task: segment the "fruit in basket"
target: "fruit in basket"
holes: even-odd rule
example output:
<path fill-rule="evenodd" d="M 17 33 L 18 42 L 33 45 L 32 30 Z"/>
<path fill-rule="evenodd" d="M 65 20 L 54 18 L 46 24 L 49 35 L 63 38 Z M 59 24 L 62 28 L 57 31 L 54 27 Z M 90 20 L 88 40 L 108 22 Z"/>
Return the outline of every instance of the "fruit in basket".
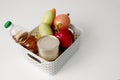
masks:
<path fill-rule="evenodd" d="M 51 26 L 53 22 L 56 15 L 56 9 L 54 8 L 50 10 L 49 10 L 44 14 L 42 19 L 42 23 L 45 23 L 49 25 L 50 26 Z"/>
<path fill-rule="evenodd" d="M 70 25 L 70 21 L 69 14 L 61 14 L 57 16 L 56 16 L 54 20 L 54 29 L 56 30 L 58 25 L 59 25 L 59 29 L 66 28 L 68 28 Z"/>
<path fill-rule="evenodd" d="M 48 35 L 52 35 L 53 33 L 52 29 L 51 28 L 48 24 L 44 23 L 41 23 L 39 27 L 39 31 L 40 37 L 47 36 Z"/>
<path fill-rule="evenodd" d="M 60 40 L 60 46 L 66 49 L 74 42 L 74 36 L 71 31 L 67 28 L 63 28 L 65 29 L 58 30 L 54 35 L 55 36 Z"/>

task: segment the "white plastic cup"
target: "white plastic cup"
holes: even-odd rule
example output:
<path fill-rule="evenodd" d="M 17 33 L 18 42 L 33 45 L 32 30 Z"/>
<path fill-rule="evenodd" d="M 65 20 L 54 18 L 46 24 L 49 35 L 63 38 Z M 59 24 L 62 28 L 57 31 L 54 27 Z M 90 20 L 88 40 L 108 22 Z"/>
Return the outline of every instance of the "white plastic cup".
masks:
<path fill-rule="evenodd" d="M 55 36 L 49 35 L 50 36 L 45 36 L 39 39 L 37 43 L 38 48 L 38 52 L 40 53 L 38 53 L 40 57 L 41 57 L 48 61 L 52 61 L 56 59 L 59 55 L 59 46 L 60 42 L 59 41 Z"/>

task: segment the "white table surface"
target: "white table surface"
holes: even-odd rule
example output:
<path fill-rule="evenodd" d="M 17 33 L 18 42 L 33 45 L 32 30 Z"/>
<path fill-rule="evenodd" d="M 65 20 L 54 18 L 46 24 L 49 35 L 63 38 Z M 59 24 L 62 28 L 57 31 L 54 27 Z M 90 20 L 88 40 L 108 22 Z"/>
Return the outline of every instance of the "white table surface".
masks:
<path fill-rule="evenodd" d="M 120 0 L 0 0 L 0 80 L 120 80 Z M 45 12 L 46 11 L 53 8 L 56 8 L 57 12 L 57 14 L 66 13 L 70 13 L 71 23 L 76 25 L 78 27 L 84 31 L 82 37 L 81 35 L 80 45 L 79 49 L 75 54 L 63 67 L 55 76 L 49 76 L 45 74 L 42 73 L 38 68 L 26 61 L 22 55 L 22 51 L 21 50 L 13 40 L 9 34 L 9 33 L 3 26 L 6 21 L 9 20 L 13 21 L 14 23 L 22 26 L 30 30 L 34 28 L 36 26 L 41 23 L 41 18 Z"/>

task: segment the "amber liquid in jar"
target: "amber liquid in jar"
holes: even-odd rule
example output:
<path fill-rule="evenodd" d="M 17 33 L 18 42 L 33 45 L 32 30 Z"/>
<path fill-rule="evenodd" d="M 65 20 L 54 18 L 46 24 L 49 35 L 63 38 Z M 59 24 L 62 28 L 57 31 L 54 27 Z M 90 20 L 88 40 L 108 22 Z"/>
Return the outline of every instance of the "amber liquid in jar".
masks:
<path fill-rule="evenodd" d="M 14 40 L 25 48 L 36 54 L 38 53 L 37 40 L 34 36 L 28 34 L 28 32 L 23 32 L 25 33 L 19 33 L 13 36 L 13 38 Z"/>

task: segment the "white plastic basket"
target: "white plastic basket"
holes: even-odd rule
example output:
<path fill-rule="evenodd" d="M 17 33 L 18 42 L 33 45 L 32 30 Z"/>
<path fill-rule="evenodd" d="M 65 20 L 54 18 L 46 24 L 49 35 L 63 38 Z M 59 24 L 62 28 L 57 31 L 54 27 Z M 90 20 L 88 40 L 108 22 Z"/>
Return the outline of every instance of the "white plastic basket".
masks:
<path fill-rule="evenodd" d="M 22 48 L 24 55 L 27 59 L 28 60 L 32 63 L 40 68 L 40 70 L 41 70 L 51 75 L 55 75 L 61 68 L 72 56 L 77 50 L 79 48 L 80 36 L 80 30 L 72 25 L 69 27 L 73 30 L 75 39 L 74 43 L 67 49 L 55 60 L 51 62 L 49 62 L 40 57 L 28 50 L 23 47 Z"/>

